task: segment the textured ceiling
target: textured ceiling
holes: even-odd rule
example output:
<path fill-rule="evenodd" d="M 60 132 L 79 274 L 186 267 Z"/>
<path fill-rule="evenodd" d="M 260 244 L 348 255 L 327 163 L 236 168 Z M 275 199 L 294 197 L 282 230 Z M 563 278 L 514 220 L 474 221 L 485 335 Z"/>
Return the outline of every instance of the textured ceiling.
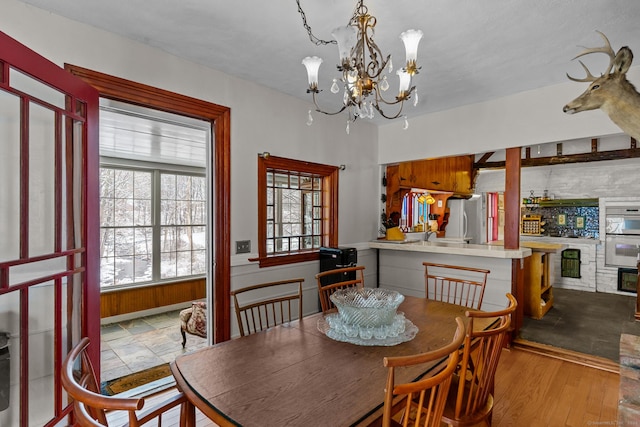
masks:
<path fill-rule="evenodd" d="M 599 46 L 603 42 L 595 30 L 605 32 L 615 51 L 625 44 L 640 53 L 640 0 L 396 0 L 392 1 L 371 0 L 364 3 L 378 20 L 375 39 L 384 54 L 392 54 L 395 68 L 401 67 L 404 60 L 403 46 L 398 34 L 409 28 L 421 29 L 425 34 L 419 46 L 418 62 L 422 69 L 416 80 L 420 101 L 417 107 L 404 107 L 409 118 L 567 81 L 566 72 L 581 77 L 583 72 L 577 61 L 570 61 L 585 46 Z M 330 80 L 336 76 L 337 49 L 334 45 L 316 46 L 309 40 L 294 0 L 209 0 L 108 0 L 26 0 L 28 4 L 141 42 L 186 59 L 303 99 L 308 99 L 306 72 L 300 61 L 304 56 L 317 55 L 325 60 L 320 69 L 321 104 L 334 105 L 342 97 L 329 92 Z M 347 24 L 356 3 L 343 0 L 300 0 L 310 26 L 318 38 L 330 41 L 332 28 Z M 605 55 L 584 60 L 594 74 L 602 72 L 607 64 Z M 585 83 L 576 83 L 576 96 L 586 88 Z M 397 90 L 396 76 L 390 80 L 393 93 Z"/>

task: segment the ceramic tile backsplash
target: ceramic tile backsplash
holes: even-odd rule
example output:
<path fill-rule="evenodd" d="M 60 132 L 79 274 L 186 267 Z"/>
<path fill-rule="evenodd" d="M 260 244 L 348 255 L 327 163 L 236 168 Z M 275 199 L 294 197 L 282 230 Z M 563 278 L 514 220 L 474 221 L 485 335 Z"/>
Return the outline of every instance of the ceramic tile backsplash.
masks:
<path fill-rule="evenodd" d="M 599 239 L 599 207 L 522 207 L 522 214 L 540 215 L 542 219 L 545 223 L 543 227 L 544 230 L 543 235 L 560 237 L 586 237 Z M 560 215 L 565 215 L 565 224 L 563 225 L 559 222 Z M 578 227 L 582 217 L 584 223 L 582 228 Z"/>

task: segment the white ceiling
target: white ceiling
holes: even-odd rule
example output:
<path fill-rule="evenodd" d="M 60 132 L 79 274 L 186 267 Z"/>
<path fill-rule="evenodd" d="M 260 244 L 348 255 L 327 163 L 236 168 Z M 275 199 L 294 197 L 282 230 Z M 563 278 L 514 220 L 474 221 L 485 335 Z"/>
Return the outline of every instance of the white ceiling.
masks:
<path fill-rule="evenodd" d="M 568 81 L 565 72 L 582 78 L 584 72 L 577 62 L 570 60 L 586 46 L 600 46 L 603 42 L 595 30 L 605 32 L 615 51 L 625 44 L 640 53 L 640 0 L 370 0 L 364 3 L 378 20 L 375 39 L 384 54 L 392 54 L 395 69 L 401 67 L 404 60 L 403 46 L 398 34 L 409 28 L 420 29 L 425 33 L 419 47 L 418 62 L 422 69 L 416 80 L 420 102 L 417 107 L 404 107 L 408 118 Z M 317 55 L 325 60 L 320 69 L 321 103 L 339 102 L 341 95 L 333 95 L 329 90 L 331 79 L 336 77 L 337 49 L 334 45 L 316 46 L 308 39 L 295 0 L 153 0 L 24 0 L 29 4 L 141 42 L 186 59 L 303 99 L 308 99 L 306 73 L 301 61 L 304 56 Z M 332 28 L 347 24 L 357 1 L 333 0 L 300 0 L 310 26 L 318 38 L 330 41 Z M 605 70 L 606 55 L 590 55 L 585 61 L 594 75 Z M 575 83 L 576 96 L 586 88 L 586 83 Z M 397 81 L 395 76 L 390 80 L 393 91 L 397 90 Z"/>

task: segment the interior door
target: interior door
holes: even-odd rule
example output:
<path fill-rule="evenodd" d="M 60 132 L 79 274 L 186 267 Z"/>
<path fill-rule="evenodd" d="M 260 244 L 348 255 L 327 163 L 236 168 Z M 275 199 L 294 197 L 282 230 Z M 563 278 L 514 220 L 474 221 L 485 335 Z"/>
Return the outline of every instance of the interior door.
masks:
<path fill-rule="evenodd" d="M 83 336 L 88 336 L 95 344 L 99 343 L 99 269 L 95 247 L 98 241 L 98 142 L 97 137 L 98 93 L 90 86 L 0 31 L 0 139 L 3 153 L 0 157 L 0 317 L 0 331 L 8 338 L 4 347 L 0 338 L 0 426 L 51 426 L 59 424 L 71 410 L 60 382 L 60 366 L 69 349 Z M 98 373 L 100 368 L 99 345 L 92 345 L 90 355 Z"/>

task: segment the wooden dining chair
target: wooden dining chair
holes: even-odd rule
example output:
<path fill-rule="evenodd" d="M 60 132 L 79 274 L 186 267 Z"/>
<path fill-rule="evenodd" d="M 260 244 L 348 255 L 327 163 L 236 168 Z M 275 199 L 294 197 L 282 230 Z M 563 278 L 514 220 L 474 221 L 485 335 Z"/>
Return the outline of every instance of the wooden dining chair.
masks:
<path fill-rule="evenodd" d="M 230 292 L 233 298 L 240 335 L 244 336 L 264 330 L 302 317 L 303 313 L 302 288 L 303 278 L 296 278 L 254 285 Z"/>
<path fill-rule="evenodd" d="M 382 427 L 401 426 L 439 427 L 441 423 L 441 418 L 453 375 L 459 361 L 459 349 L 465 336 L 465 327 L 461 317 L 455 319 L 457 328 L 452 341 L 448 344 L 438 349 L 428 352 L 414 355 L 391 357 L 384 357 L 383 362 L 384 366 L 388 368 L 382 422 Z M 440 360 L 448 356 L 446 367 L 433 375 L 409 383 L 395 384 L 395 369 Z"/>
<path fill-rule="evenodd" d="M 329 297 L 338 290 L 354 286 L 359 287 L 364 287 L 364 266 L 350 266 L 321 272 L 315 275 L 317 282 L 320 302 L 322 311 L 327 312 L 335 307 Z"/>
<path fill-rule="evenodd" d="M 452 384 L 442 417 L 444 422 L 451 426 L 457 427 L 464 426 L 472 426 L 483 423 L 490 426 L 491 417 L 494 405 L 493 391 L 495 375 L 500 357 L 511 326 L 511 316 L 515 312 L 517 305 L 516 299 L 510 294 L 506 294 L 509 301 L 506 309 L 492 312 L 472 311 L 467 311 L 465 316 L 469 319 L 459 368 L 453 378 Z M 474 330 L 474 318 L 497 318 L 490 328 L 479 330 Z"/>
<path fill-rule="evenodd" d="M 193 411 L 193 407 L 179 391 L 173 394 L 162 402 L 150 408 L 143 410 L 145 403 L 145 398 L 123 398 L 115 396 L 108 396 L 100 394 L 99 383 L 96 378 L 94 369 L 88 356 L 86 350 L 90 343 L 88 338 L 84 337 L 68 354 L 63 364 L 61 374 L 62 385 L 73 402 L 74 406 L 73 415 L 77 425 L 84 427 L 100 427 L 109 426 L 108 415 L 115 415 L 119 411 L 127 411 L 129 422 L 125 426 L 137 427 L 156 419 L 157 425 L 161 426 L 162 415 L 169 410 L 180 405 L 180 426 L 187 426 L 188 410 Z"/>
<path fill-rule="evenodd" d="M 480 309 L 481 307 L 488 274 L 490 270 L 467 267 L 452 265 L 423 262 L 425 269 L 425 294 L 427 299 L 435 300 L 454 304 L 475 309 Z"/>

